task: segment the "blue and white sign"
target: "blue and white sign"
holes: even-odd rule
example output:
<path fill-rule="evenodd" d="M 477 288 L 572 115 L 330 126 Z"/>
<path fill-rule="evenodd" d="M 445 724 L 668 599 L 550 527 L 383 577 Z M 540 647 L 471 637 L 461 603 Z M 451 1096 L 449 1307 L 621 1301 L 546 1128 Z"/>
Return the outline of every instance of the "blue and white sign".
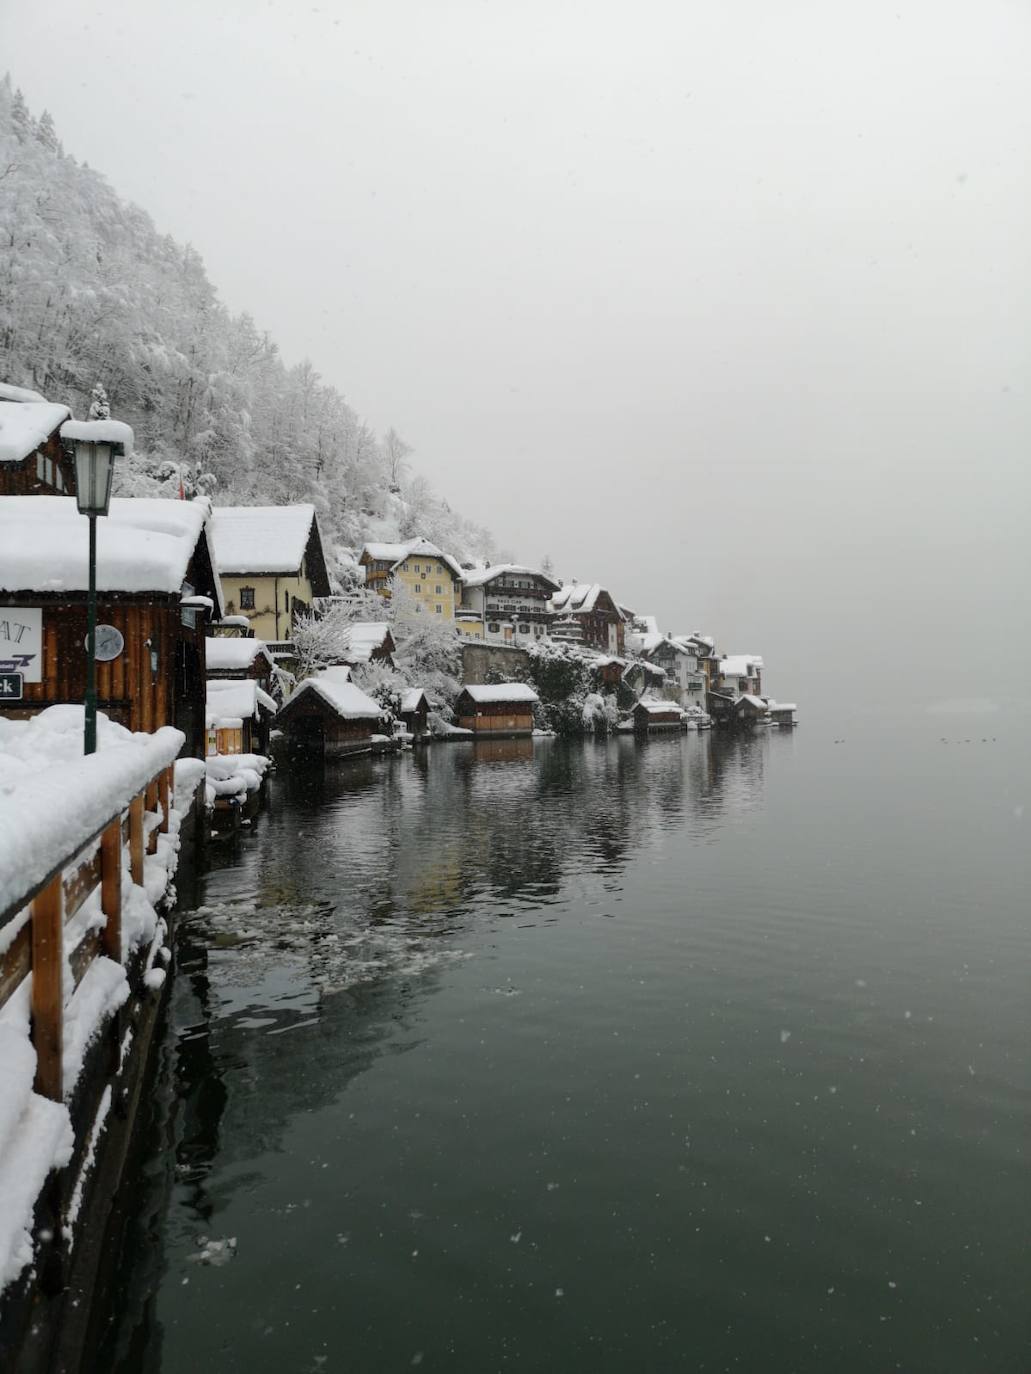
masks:
<path fill-rule="evenodd" d="M 23 679 L 20 673 L 13 672 L 9 673 L 0 673 L 0 705 L 9 702 L 20 701 L 23 697 Z"/>
<path fill-rule="evenodd" d="M 38 607 L 28 608 L 0 606 L 0 675 L 18 673 L 26 683 L 40 683 L 42 679 L 43 644 L 42 639 L 42 609 Z"/>

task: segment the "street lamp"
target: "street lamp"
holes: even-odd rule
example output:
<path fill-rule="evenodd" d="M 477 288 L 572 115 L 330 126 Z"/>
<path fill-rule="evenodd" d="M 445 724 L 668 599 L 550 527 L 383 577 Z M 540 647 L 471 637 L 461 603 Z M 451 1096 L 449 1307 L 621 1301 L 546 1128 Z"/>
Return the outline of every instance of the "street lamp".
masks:
<path fill-rule="evenodd" d="M 61 439 L 73 455 L 76 478 L 76 499 L 79 512 L 89 517 L 89 531 L 87 629 L 87 671 L 85 704 L 84 753 L 88 755 L 96 752 L 97 727 L 96 662 L 96 521 L 98 516 L 108 516 L 115 456 L 125 450 L 125 443 L 114 439 L 108 432 L 116 427 L 109 421 L 69 422 L 61 426 Z M 129 428 L 118 424 L 118 430 Z"/>

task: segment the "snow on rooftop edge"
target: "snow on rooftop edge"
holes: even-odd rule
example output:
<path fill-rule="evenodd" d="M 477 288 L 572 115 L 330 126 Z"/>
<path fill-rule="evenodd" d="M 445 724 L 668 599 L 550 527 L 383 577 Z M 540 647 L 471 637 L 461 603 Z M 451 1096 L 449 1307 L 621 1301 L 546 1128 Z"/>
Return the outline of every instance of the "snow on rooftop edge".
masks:
<path fill-rule="evenodd" d="M 294 574 L 302 566 L 316 514 L 314 505 L 309 502 L 282 506 L 216 506 L 213 512 L 214 548 L 219 572 L 230 575 L 251 573 Z"/>
<path fill-rule="evenodd" d="M 72 414 L 66 406 L 46 402 L 41 399 L 33 402 L 0 399 L 0 463 L 17 463 L 22 461 L 47 441 L 52 433 Z"/>
<path fill-rule="evenodd" d="M 464 694 L 468 694 L 473 701 L 478 703 L 517 702 L 528 702 L 533 703 L 539 700 L 537 693 L 527 684 L 518 682 L 502 683 L 501 684 L 467 685 L 462 690 Z"/>

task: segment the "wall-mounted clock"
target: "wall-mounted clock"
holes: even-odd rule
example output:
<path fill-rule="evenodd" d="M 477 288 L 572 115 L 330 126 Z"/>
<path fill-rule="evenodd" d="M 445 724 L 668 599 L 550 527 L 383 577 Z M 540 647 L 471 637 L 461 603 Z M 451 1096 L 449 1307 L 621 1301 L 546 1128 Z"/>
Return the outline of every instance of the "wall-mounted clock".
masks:
<path fill-rule="evenodd" d="M 121 632 L 115 626 L 108 624 L 98 624 L 95 629 L 95 658 L 101 662 L 107 662 L 116 659 L 122 652 L 124 648 L 124 638 Z"/>

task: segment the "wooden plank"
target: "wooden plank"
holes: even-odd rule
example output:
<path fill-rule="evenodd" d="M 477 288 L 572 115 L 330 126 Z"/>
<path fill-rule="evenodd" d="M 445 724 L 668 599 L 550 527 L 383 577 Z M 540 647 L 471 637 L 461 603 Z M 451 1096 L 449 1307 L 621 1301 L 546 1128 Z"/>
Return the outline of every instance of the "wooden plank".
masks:
<path fill-rule="evenodd" d="M 0 963 L 0 1008 L 4 1005 L 31 969 L 31 924 L 27 922 L 13 939 Z"/>
<path fill-rule="evenodd" d="M 103 947 L 106 955 L 117 962 L 121 962 L 122 954 L 121 922 L 122 910 L 122 832 L 120 820 L 116 818 L 108 826 L 102 834 L 100 855 L 101 867 L 101 901 L 106 920 L 103 935 Z"/>
<path fill-rule="evenodd" d="M 78 987 L 94 959 L 103 952 L 107 953 L 104 948 L 103 931 L 93 930 L 86 933 L 69 956 L 69 963 L 72 974 L 74 986 Z"/>
<path fill-rule="evenodd" d="M 162 813 L 162 819 L 159 826 L 160 833 L 168 833 L 169 827 L 169 818 L 172 801 L 172 767 L 161 770 L 158 781 L 159 801 Z"/>
<path fill-rule="evenodd" d="M 132 880 L 135 885 L 142 886 L 144 869 L 144 799 L 141 793 L 133 798 L 129 807 L 129 823 L 130 869 Z"/>
<path fill-rule="evenodd" d="M 64 904 L 65 920 L 70 919 L 79 909 L 89 895 L 101 881 L 101 861 L 99 852 L 90 859 L 85 861 L 64 879 Z"/>
<path fill-rule="evenodd" d="M 32 983 L 31 990 L 32 1036 L 37 1055 L 35 1090 L 41 1095 L 55 1101 L 63 1099 L 63 981 L 62 977 L 63 905 L 63 884 L 59 875 L 32 902 Z"/>

